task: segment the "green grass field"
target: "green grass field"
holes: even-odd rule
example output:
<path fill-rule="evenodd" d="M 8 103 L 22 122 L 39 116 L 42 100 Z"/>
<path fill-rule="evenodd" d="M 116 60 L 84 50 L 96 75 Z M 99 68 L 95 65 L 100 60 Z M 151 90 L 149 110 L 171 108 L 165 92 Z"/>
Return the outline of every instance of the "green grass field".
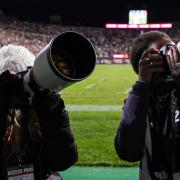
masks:
<path fill-rule="evenodd" d="M 121 106 L 123 105 L 123 101 L 127 96 L 130 89 L 137 77 L 136 76 L 130 65 L 97 65 L 93 73 L 86 79 L 80 82 L 76 83 L 69 87 L 63 90 L 62 96 L 66 104 L 67 110 L 69 106 L 69 115 L 71 120 L 71 124 L 76 140 L 78 147 L 79 155 L 79 159 L 76 165 L 99 166 L 103 165 L 106 166 L 130 166 L 137 165 L 137 163 L 129 163 L 120 160 L 115 152 L 114 145 L 114 138 L 118 127 L 121 114 Z M 76 106 L 75 110 L 70 108 Z M 81 109 L 86 106 L 85 110 Z M 102 109 L 106 106 L 106 110 Z M 114 111 L 114 106 L 116 108 Z"/>

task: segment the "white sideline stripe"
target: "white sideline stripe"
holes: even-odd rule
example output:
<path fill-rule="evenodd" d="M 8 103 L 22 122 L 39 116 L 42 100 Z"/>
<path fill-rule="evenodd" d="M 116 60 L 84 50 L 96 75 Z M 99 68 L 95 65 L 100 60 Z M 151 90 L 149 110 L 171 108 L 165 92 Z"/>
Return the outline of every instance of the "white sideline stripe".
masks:
<path fill-rule="evenodd" d="M 97 85 L 95 84 L 91 84 L 87 86 L 86 85 L 86 89 L 95 87 Z"/>
<path fill-rule="evenodd" d="M 124 93 L 124 94 L 128 94 L 132 88 L 129 88 L 125 90 Z"/>
<path fill-rule="evenodd" d="M 69 111 L 120 111 L 118 112 L 122 111 L 122 105 L 66 105 L 66 109 Z"/>
<path fill-rule="evenodd" d="M 104 79 L 100 79 L 99 82 L 102 82 L 106 80 L 108 78 L 102 78 Z"/>

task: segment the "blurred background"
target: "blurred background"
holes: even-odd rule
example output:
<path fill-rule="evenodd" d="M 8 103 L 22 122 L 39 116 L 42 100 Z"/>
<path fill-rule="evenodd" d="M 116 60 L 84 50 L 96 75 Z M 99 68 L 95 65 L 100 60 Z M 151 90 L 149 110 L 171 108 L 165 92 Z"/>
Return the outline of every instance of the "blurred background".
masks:
<path fill-rule="evenodd" d="M 126 98 L 136 77 L 130 65 L 130 53 L 133 41 L 139 34 L 152 30 L 159 30 L 168 33 L 174 42 L 178 43 L 180 39 L 180 15 L 177 1 L 171 1 L 153 0 L 149 1 L 131 0 L 92 1 L 48 0 L 33 0 L 29 1 L 17 0 L 8 0 L 0 2 L 0 46 L 8 44 L 22 45 L 29 49 L 36 55 L 40 52 L 58 32 L 71 31 L 76 31 L 86 36 L 92 43 L 95 49 L 97 57 L 96 68 L 90 77 L 83 81 L 75 84 L 62 91 L 62 96 L 64 100 L 70 116 L 72 128 L 78 145 L 79 153 L 79 160 L 73 167 L 63 172 L 61 172 L 65 180 L 89 180 L 93 179 L 102 180 L 110 179 L 115 180 L 120 179 L 124 180 L 133 179 L 138 179 L 138 168 L 139 162 L 133 163 L 128 163 L 120 160 L 115 152 L 114 145 L 114 139 L 119 123 L 124 99 Z"/>

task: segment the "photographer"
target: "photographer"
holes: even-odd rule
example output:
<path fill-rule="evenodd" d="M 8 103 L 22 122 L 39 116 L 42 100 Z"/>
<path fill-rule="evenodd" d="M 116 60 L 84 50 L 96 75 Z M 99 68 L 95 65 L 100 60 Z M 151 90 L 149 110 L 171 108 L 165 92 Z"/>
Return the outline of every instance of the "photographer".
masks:
<path fill-rule="evenodd" d="M 77 149 L 73 135 L 70 127 L 69 118 L 65 108 L 64 103 L 59 94 L 46 90 L 40 91 L 39 89 L 31 87 L 35 96 L 31 97 L 28 92 L 25 92 L 23 84 L 23 76 L 26 74 L 28 66 L 32 66 L 35 58 L 29 50 L 21 46 L 8 45 L 1 48 L 0 51 L 0 124 L 0 180 L 15 179 L 23 179 L 40 180 L 51 179 L 60 180 L 61 178 L 57 171 L 65 170 L 75 163 L 77 160 Z"/>
<path fill-rule="evenodd" d="M 115 147 L 118 154 L 121 159 L 131 162 L 138 161 L 140 160 L 140 180 L 180 180 L 180 100 L 180 69 L 179 65 L 180 59 L 179 53 L 176 47 L 167 34 L 159 31 L 151 31 L 140 35 L 134 42 L 131 53 L 131 63 L 133 68 L 138 75 L 138 79 L 135 83 L 128 97 L 125 101 L 121 122 L 115 139 Z"/>

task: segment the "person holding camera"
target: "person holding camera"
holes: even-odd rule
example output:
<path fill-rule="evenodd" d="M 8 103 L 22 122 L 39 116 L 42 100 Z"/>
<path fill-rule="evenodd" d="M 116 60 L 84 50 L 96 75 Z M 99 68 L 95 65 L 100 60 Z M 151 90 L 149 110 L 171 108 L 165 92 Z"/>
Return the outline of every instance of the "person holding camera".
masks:
<path fill-rule="evenodd" d="M 134 42 L 131 53 L 131 64 L 138 76 L 138 80 L 134 84 L 130 93 L 124 104 L 122 116 L 115 140 L 115 148 L 120 158 L 130 162 L 140 161 L 140 180 L 180 180 L 180 65 L 180 57 L 179 52 L 169 36 L 165 33 L 158 31 L 151 31 L 140 35 Z"/>
<path fill-rule="evenodd" d="M 1 48 L 0 51 L 0 179 L 3 180 L 19 180 L 42 180 L 49 179 L 60 180 L 61 176 L 58 172 L 66 169 L 73 165 L 77 161 L 78 157 L 77 147 L 75 141 L 72 131 L 70 127 L 69 117 L 65 109 L 65 106 L 63 101 L 59 94 L 49 90 L 39 90 L 39 88 L 29 85 L 34 94 L 32 97 L 24 88 L 23 76 L 27 73 L 27 69 L 32 67 L 35 59 L 34 55 L 27 49 L 21 46 L 9 45 Z"/>

